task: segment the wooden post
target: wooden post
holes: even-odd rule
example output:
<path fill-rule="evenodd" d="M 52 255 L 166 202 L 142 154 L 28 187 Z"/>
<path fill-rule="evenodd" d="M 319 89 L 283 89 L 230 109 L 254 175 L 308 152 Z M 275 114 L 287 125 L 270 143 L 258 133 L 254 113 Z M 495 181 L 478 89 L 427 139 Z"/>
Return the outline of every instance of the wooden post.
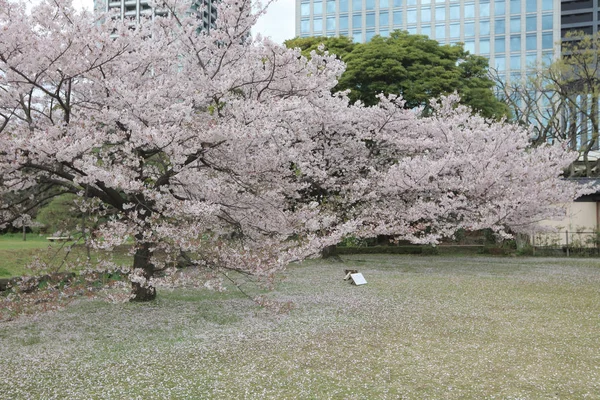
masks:
<path fill-rule="evenodd" d="M 570 256 L 569 251 L 569 238 L 568 231 L 565 232 L 566 236 L 566 254 L 568 258 Z"/>

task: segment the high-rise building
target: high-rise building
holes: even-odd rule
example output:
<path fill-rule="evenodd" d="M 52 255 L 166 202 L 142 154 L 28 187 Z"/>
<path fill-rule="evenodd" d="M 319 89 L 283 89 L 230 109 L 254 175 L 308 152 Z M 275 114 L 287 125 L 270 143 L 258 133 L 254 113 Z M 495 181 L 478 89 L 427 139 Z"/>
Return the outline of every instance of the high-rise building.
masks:
<path fill-rule="evenodd" d="M 600 29 L 600 1 L 596 0 L 561 0 L 561 35 L 564 39 L 569 31 L 579 31 L 589 35 L 597 34 Z"/>
<path fill-rule="evenodd" d="M 561 0 L 296 0 L 296 35 L 301 37 L 312 36 L 350 36 L 356 42 L 366 42 L 376 35 L 387 36 L 392 31 L 398 29 L 411 33 L 426 35 L 442 44 L 463 43 L 467 51 L 487 57 L 490 61 L 490 66 L 496 68 L 500 76 L 508 79 L 521 77 L 537 63 L 551 59 L 559 54 L 561 34 Z M 577 0 L 570 3 L 591 3 L 593 0 Z"/>
<path fill-rule="evenodd" d="M 94 11 L 99 12 L 106 12 L 111 11 L 116 12 L 124 19 L 129 19 L 133 21 L 138 21 L 144 17 L 153 17 L 156 15 L 166 15 L 168 11 L 158 8 L 152 9 L 148 0 L 94 0 Z M 204 10 L 200 16 L 203 29 L 209 29 L 214 26 L 217 16 L 217 11 L 212 0 L 190 0 L 191 9 L 197 9 L 204 5 Z"/>

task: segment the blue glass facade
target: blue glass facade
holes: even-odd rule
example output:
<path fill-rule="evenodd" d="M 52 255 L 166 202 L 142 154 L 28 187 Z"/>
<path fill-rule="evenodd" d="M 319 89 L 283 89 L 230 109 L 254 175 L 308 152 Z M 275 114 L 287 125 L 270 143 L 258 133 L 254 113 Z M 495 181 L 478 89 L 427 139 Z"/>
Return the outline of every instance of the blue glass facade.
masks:
<path fill-rule="evenodd" d="M 378 34 L 384 36 L 397 29 L 427 35 L 443 44 L 463 43 L 468 51 L 490 57 L 490 65 L 497 68 L 500 74 L 508 77 L 524 73 L 527 66 L 549 57 L 557 50 L 560 39 L 560 0 L 347 0 L 297 0 L 297 35 L 302 36 L 325 35 L 349 35 L 357 42 L 367 41 Z"/>

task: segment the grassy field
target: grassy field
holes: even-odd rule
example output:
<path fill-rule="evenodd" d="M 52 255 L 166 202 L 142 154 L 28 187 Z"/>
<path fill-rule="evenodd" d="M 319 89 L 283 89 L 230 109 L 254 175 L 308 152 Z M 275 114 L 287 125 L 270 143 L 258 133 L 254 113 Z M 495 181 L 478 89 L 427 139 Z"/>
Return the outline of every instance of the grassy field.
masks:
<path fill-rule="evenodd" d="M 25 267 L 33 261 L 34 257 L 44 255 L 55 246 L 48 241 L 44 236 L 29 234 L 27 236 L 27 240 L 23 242 L 21 234 L 6 234 L 0 236 L 0 260 L 3 260 L 0 264 L 0 278 L 29 274 L 31 272 Z"/>
<path fill-rule="evenodd" d="M 6 234 L 0 236 L 0 278 L 6 278 L 25 275 L 32 275 L 37 274 L 27 267 L 37 258 L 46 264 L 50 270 L 61 265 L 67 250 L 67 246 L 73 242 L 52 243 L 47 240 L 46 235 L 28 234 L 26 241 L 22 241 L 22 234 Z M 120 264 L 129 265 L 132 259 L 124 253 L 126 251 L 119 251 L 108 254 L 103 254 L 97 251 L 92 251 L 91 258 L 95 261 L 100 257 L 112 260 Z M 87 255 L 86 248 L 82 245 L 77 245 L 70 249 L 68 260 L 73 261 L 78 258 L 85 259 Z"/>
<path fill-rule="evenodd" d="M 158 300 L 148 304 L 111 303 L 82 300 L 62 311 L 23 318 L 0 325 L 0 399 L 326 399 L 571 399 L 598 398 L 600 391 L 600 269 L 595 260 L 523 258 L 439 257 L 356 255 L 344 257 L 345 262 L 313 261 L 289 268 L 275 290 L 266 295 L 274 301 L 295 303 L 289 314 L 277 314 L 259 307 L 233 289 L 219 294 L 205 290 L 159 290 Z M 342 280 L 344 267 L 361 270 L 369 284 L 357 288 Z"/>

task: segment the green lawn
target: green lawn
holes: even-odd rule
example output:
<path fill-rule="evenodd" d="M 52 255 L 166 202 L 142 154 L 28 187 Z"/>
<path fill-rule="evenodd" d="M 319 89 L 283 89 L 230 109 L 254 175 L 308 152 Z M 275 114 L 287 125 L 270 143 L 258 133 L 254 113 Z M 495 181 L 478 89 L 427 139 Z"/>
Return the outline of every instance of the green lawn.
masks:
<path fill-rule="evenodd" d="M 46 239 L 47 235 L 27 234 L 27 241 L 22 241 L 22 234 L 8 234 L 4 235 L 0 235 L 0 278 L 6 278 L 25 275 L 35 275 L 36 273 L 27 267 L 37 258 L 44 262 L 51 269 L 58 268 L 62 263 L 68 246 L 74 242 L 51 242 Z M 131 258 L 127 255 L 125 250 L 122 249 L 111 253 L 105 253 L 97 251 L 93 251 L 90 256 L 94 262 L 99 258 L 110 259 L 121 265 L 130 265 Z M 71 249 L 67 260 L 74 262 L 78 259 L 86 259 L 87 255 L 86 248 L 82 245 L 76 245 Z"/>
<path fill-rule="evenodd" d="M 356 255 L 344 257 L 345 262 L 313 261 L 289 268 L 268 298 L 282 302 L 293 301 L 295 307 L 289 314 L 277 314 L 260 308 L 233 289 L 220 293 L 199 289 L 159 290 L 158 300 L 148 304 L 111 304 L 97 300 L 82 300 L 63 310 L 0 324 L 0 383 L 2 399 L 60 398 L 77 399 L 416 399 L 572 399 L 597 398 L 600 391 L 600 270 L 597 259 L 442 257 Z M 342 280 L 344 268 L 355 268 L 363 272 L 369 284 L 357 288 Z"/>
<path fill-rule="evenodd" d="M 0 269 L 0 278 L 10 277 L 14 276 L 31 274 L 26 265 L 32 262 L 35 256 L 42 256 L 53 246 L 45 237 L 34 234 L 27 234 L 27 241 L 22 241 L 22 234 L 8 234 L 4 235 L 0 235 Z"/>

